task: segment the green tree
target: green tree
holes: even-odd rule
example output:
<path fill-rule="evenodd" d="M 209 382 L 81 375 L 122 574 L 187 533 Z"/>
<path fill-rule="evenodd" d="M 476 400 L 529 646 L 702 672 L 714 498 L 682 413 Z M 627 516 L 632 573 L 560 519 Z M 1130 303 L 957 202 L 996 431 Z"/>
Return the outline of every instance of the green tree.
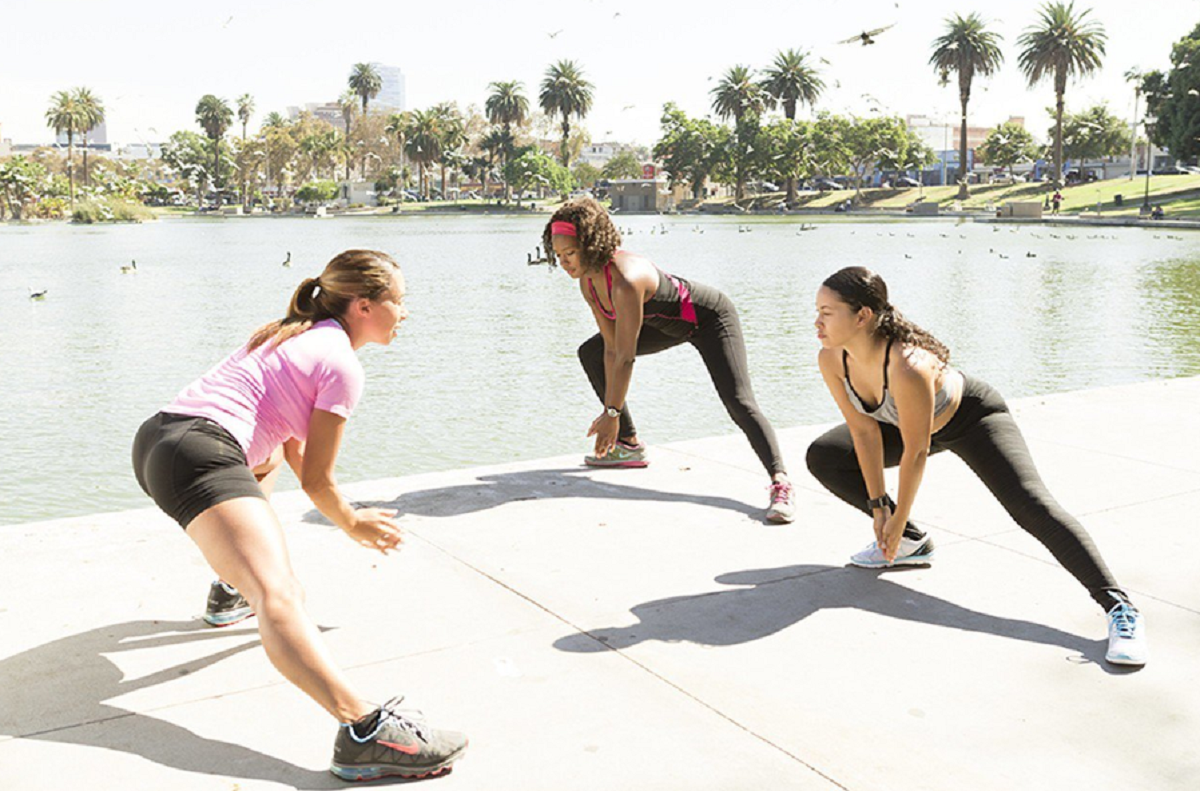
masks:
<path fill-rule="evenodd" d="M 760 173 L 765 178 L 789 184 L 788 206 L 795 203 L 794 185 L 797 180 L 815 175 L 812 138 L 812 123 L 785 118 L 771 122 L 762 128 L 756 148 L 759 153 Z"/>
<path fill-rule="evenodd" d="M 62 90 L 52 95 L 51 104 L 45 114 L 46 124 L 58 134 L 66 133 L 68 140 L 67 170 L 69 189 L 70 207 L 74 208 L 74 183 L 73 156 L 74 136 L 82 127 L 85 121 L 74 92 Z"/>
<path fill-rule="evenodd" d="M 549 116 L 560 115 L 561 119 L 562 138 L 560 155 L 564 169 L 569 166 L 570 156 L 570 117 L 574 115 L 581 120 L 590 112 L 593 100 L 593 85 L 585 79 L 582 69 L 574 61 L 562 60 L 548 68 L 543 79 L 539 96 L 539 104 L 543 111 Z"/>
<path fill-rule="evenodd" d="M 702 196 L 704 185 L 716 165 L 716 159 L 727 144 L 728 130 L 707 120 L 690 118 L 673 103 L 666 103 L 660 122 L 662 135 L 655 145 L 653 151 L 655 159 L 662 162 L 672 185 L 689 184 L 694 199 L 699 200 Z"/>
<path fill-rule="evenodd" d="M 180 186 L 195 192 L 198 207 L 203 205 L 203 192 L 205 185 L 214 179 L 209 172 L 209 153 L 206 138 L 194 132 L 182 130 L 172 134 L 162 146 L 161 158 L 170 170 L 180 178 Z"/>
<path fill-rule="evenodd" d="M 520 193 L 532 189 L 553 191 L 562 194 L 568 193 L 573 185 L 573 179 L 569 171 L 546 154 L 538 149 L 530 149 L 511 161 L 505 168 L 505 179 Z"/>
<path fill-rule="evenodd" d="M 619 152 L 603 165 L 600 172 L 603 178 L 610 179 L 628 179 L 641 178 L 643 170 L 642 164 L 636 156 L 633 151 L 627 149 Z"/>
<path fill-rule="evenodd" d="M 786 119 L 794 122 L 798 103 L 804 103 L 812 107 L 825 87 L 816 69 L 809 64 L 807 53 L 791 49 L 778 52 L 772 65 L 765 70 L 762 86 L 772 110 L 776 103 L 781 104 Z M 786 184 L 788 206 L 795 203 L 796 178 L 787 177 Z"/>
<path fill-rule="evenodd" d="M 0 195 L 3 199 L 3 203 L 0 207 L 0 219 L 4 218 L 5 210 L 17 221 L 22 219 L 27 206 L 37 201 L 41 192 L 40 187 L 46 176 L 45 167 L 20 155 L 0 164 Z"/>
<path fill-rule="evenodd" d="M 1193 160 L 1200 154 L 1200 25 L 1196 25 L 1190 33 L 1172 45 L 1171 59 L 1172 67 L 1167 74 L 1157 73 L 1155 81 L 1147 84 L 1146 96 L 1148 113 L 1156 117 L 1151 136 L 1154 143 L 1169 150 L 1176 160 Z"/>
<path fill-rule="evenodd" d="M 519 126 L 527 121 L 529 116 L 529 103 L 523 92 L 523 84 L 516 80 L 493 82 L 488 85 L 491 92 L 485 102 L 485 114 L 490 123 L 503 127 L 503 138 L 493 138 L 493 142 L 504 140 L 505 146 L 498 151 L 505 166 L 511 157 L 514 139 L 512 128 L 514 124 Z M 511 199 L 511 191 L 506 183 L 506 199 Z"/>
<path fill-rule="evenodd" d="M 93 93 L 89 88 L 79 87 L 74 90 L 74 97 L 80 113 L 81 124 L 79 130 L 83 139 L 83 166 L 85 186 L 90 186 L 91 181 L 88 154 L 88 134 L 105 120 L 105 110 L 102 100 Z"/>
<path fill-rule="evenodd" d="M 513 147 L 513 138 L 510 132 L 503 128 L 493 128 L 479 140 L 479 147 L 485 153 L 488 164 L 488 172 L 492 172 L 498 160 L 501 164 L 501 171 L 508 161 Z M 505 182 L 505 199 L 511 199 L 511 190 Z M 503 181 L 502 171 L 500 177 Z"/>
<path fill-rule="evenodd" d="M 439 137 L 439 157 L 441 192 L 444 200 L 448 195 L 447 186 L 447 168 L 459 164 L 463 158 L 460 150 L 467 141 L 463 117 L 454 103 L 445 102 L 434 106 L 433 111 L 437 117 L 437 133 Z"/>
<path fill-rule="evenodd" d="M 1030 132 L 1021 125 L 1011 122 L 1006 122 L 990 132 L 980 147 L 979 152 L 982 162 L 989 166 L 1007 168 L 1011 178 L 1015 178 L 1012 168 L 1017 164 L 1033 161 L 1037 158 L 1038 148 Z"/>
<path fill-rule="evenodd" d="M 225 100 L 209 94 L 202 97 L 195 108 L 196 121 L 213 144 L 213 166 L 211 172 L 219 206 L 221 202 L 220 191 L 221 187 L 220 178 L 220 142 L 232 123 L 233 117 L 233 111 Z"/>
<path fill-rule="evenodd" d="M 580 188 L 589 189 L 594 188 L 596 182 L 602 178 L 601 171 L 591 164 L 585 161 L 581 161 L 576 163 L 571 172 L 574 181 Z"/>
<path fill-rule="evenodd" d="M 875 117 L 865 119 L 853 118 L 842 132 L 842 138 L 848 157 L 847 163 L 855 176 L 856 190 L 860 192 L 863 179 L 876 167 L 897 167 L 907 159 L 911 136 L 904 121 L 897 117 Z"/>
<path fill-rule="evenodd" d="M 1120 119 L 1110 113 L 1105 105 L 1099 104 L 1080 113 L 1065 115 L 1062 123 L 1063 147 L 1065 161 L 1079 160 L 1081 168 L 1083 161 L 1116 156 L 1129 149 L 1130 135 L 1127 125 Z M 1102 162 L 1103 178 L 1107 178 L 1106 163 Z"/>
<path fill-rule="evenodd" d="M 1063 142 L 1062 125 L 1064 110 L 1064 97 L 1068 79 L 1072 77 L 1080 78 L 1098 70 L 1105 52 L 1106 33 L 1099 23 L 1087 19 L 1091 9 L 1076 14 L 1073 2 L 1049 2 L 1040 9 L 1041 16 L 1037 24 L 1024 32 L 1017 41 L 1021 49 L 1019 65 L 1031 88 L 1047 78 L 1053 79 L 1056 99 L 1055 111 L 1054 152 L 1052 170 L 1055 187 L 1061 187 L 1063 166 Z"/>
<path fill-rule="evenodd" d="M 989 76 L 997 72 L 1003 61 L 1003 55 L 999 47 L 1000 35 L 986 29 L 983 19 L 975 12 L 965 17 L 955 14 L 945 20 L 946 31 L 933 42 L 933 52 L 929 62 L 938 72 L 943 84 L 947 84 L 951 71 L 957 75 L 961 110 L 960 147 L 959 199 L 969 198 L 968 175 L 967 125 L 968 108 L 973 80 L 976 75 Z"/>
<path fill-rule="evenodd" d="M 338 186 L 333 180 L 322 180 L 305 183 L 296 193 L 296 199 L 303 203 L 327 204 L 337 198 L 339 190 Z"/>

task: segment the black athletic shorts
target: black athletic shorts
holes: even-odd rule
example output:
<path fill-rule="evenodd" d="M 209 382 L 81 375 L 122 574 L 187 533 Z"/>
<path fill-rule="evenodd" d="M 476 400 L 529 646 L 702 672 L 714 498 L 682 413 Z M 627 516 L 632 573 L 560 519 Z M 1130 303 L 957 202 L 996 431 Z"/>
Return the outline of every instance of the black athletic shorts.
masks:
<path fill-rule="evenodd" d="M 205 510 L 224 501 L 249 496 L 266 499 L 236 439 L 224 428 L 208 419 L 160 412 L 144 422 L 135 437 L 132 453 L 132 461 L 138 483 L 163 511 L 185 528 Z"/>

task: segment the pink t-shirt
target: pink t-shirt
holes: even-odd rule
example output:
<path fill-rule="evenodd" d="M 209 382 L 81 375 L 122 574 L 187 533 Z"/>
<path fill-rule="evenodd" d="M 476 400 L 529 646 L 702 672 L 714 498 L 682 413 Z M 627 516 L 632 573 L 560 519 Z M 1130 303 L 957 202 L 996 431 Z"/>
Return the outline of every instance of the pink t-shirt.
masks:
<path fill-rule="evenodd" d="M 163 412 L 206 418 L 225 428 L 240 443 L 251 469 L 266 461 L 274 450 L 291 437 L 305 441 L 313 409 L 320 409 L 348 418 L 357 404 L 364 386 L 364 371 L 343 328 L 334 319 L 328 319 L 275 347 L 269 340 L 250 353 L 243 346 L 181 392 Z"/>

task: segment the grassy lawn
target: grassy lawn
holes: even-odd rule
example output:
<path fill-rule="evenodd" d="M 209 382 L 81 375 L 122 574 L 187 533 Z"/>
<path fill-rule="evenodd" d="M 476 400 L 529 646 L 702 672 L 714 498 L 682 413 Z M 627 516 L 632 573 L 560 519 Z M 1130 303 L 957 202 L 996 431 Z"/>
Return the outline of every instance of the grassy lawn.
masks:
<path fill-rule="evenodd" d="M 1114 179 L 1063 188 L 1063 213 L 1094 212 L 1099 202 L 1102 214 L 1116 216 L 1137 215 L 1146 189 L 1146 179 L 1142 177 Z M 1149 185 L 1150 203 L 1162 204 L 1168 216 L 1200 216 L 1200 175 L 1152 176 Z M 948 209 L 957 203 L 957 186 L 936 186 L 932 187 L 899 189 L 863 189 L 859 205 L 871 208 L 901 210 L 920 199 Z M 1020 183 L 1016 184 L 972 185 L 970 197 L 962 202 L 963 209 L 984 209 L 989 203 L 998 208 L 1008 201 L 1042 201 L 1052 192 L 1046 183 Z M 800 193 L 796 204 L 802 208 L 831 208 L 841 202 L 854 197 L 854 190 L 838 190 L 822 193 Z M 783 199 L 783 193 L 759 196 L 759 204 Z M 1113 198 L 1117 193 L 1124 197 L 1124 206 L 1117 208 Z M 721 199 L 710 203 L 730 203 L 731 199 Z"/>

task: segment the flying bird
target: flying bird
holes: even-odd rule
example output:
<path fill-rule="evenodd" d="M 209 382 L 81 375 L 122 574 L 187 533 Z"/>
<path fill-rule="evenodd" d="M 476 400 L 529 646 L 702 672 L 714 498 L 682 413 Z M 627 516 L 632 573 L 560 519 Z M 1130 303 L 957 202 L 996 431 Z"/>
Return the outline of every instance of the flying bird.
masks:
<path fill-rule="evenodd" d="M 232 14 L 225 22 L 222 27 L 227 28 L 231 22 L 233 18 Z"/>
<path fill-rule="evenodd" d="M 625 105 L 622 109 L 622 111 L 624 111 L 635 108 L 636 105 L 630 104 L 629 105 Z"/>
<path fill-rule="evenodd" d="M 840 44 L 845 44 L 860 43 L 865 46 L 870 45 L 875 43 L 874 38 L 883 32 L 895 26 L 895 22 L 893 24 L 860 33 L 860 34 L 838 42 Z"/>
<path fill-rule="evenodd" d="M 547 34 L 549 38 L 553 39 L 557 37 L 564 30 L 560 29 L 556 31 L 551 33 Z"/>
<path fill-rule="evenodd" d="M 31 288 L 29 288 L 29 300 L 39 301 L 44 299 L 49 289 L 44 289 L 40 291 L 35 291 Z"/>

